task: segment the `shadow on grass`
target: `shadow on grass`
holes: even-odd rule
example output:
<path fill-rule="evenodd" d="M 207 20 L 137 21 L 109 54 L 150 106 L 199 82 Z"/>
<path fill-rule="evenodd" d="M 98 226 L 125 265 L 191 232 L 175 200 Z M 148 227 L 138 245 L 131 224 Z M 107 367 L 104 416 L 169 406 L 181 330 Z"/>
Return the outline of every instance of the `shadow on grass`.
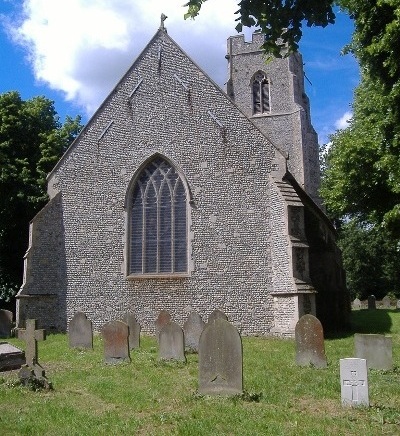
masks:
<path fill-rule="evenodd" d="M 392 324 L 392 320 L 389 313 L 399 312 L 395 310 L 385 309 L 367 310 L 369 309 L 362 309 L 360 310 L 353 310 L 351 313 L 351 325 L 350 329 L 346 331 L 327 333 L 325 338 L 334 339 L 343 338 L 351 336 L 355 333 L 372 334 L 383 334 L 391 332 Z"/>

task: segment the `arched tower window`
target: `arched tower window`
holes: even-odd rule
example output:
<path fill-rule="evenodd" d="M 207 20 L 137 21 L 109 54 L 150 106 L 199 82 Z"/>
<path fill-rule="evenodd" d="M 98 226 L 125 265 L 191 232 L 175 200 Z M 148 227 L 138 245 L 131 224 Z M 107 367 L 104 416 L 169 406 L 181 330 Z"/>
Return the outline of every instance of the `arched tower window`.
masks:
<path fill-rule="evenodd" d="M 148 164 L 140 173 L 132 191 L 130 205 L 130 240 L 129 275 L 142 274 L 160 274 L 187 273 L 187 200 L 186 191 L 182 180 L 174 167 L 161 157 L 157 157 Z"/>
<path fill-rule="evenodd" d="M 266 76 L 262 71 L 258 71 L 253 77 L 251 86 L 252 86 L 253 112 L 253 114 L 265 114 L 270 112 L 270 85 L 269 81 Z"/>

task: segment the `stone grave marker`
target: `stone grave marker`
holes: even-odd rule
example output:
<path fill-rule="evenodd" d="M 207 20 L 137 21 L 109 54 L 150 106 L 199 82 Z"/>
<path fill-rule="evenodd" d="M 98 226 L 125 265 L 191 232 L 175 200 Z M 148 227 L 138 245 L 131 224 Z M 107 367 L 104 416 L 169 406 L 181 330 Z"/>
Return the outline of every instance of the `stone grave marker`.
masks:
<path fill-rule="evenodd" d="M 26 363 L 25 357 L 25 353 L 21 350 L 13 345 L 6 342 L 0 342 L 0 371 L 6 371 L 15 369 L 19 369 L 23 365 Z"/>
<path fill-rule="evenodd" d="M 0 338 L 7 338 L 11 337 L 12 324 L 13 320 L 13 314 L 10 310 L 0 309 Z"/>
<path fill-rule="evenodd" d="M 398 301 L 397 299 L 396 308 L 399 309 L 400 309 L 400 298 Z"/>
<path fill-rule="evenodd" d="M 388 337 L 380 334 L 354 334 L 355 354 L 356 358 L 366 359 L 368 369 L 389 370 L 393 369 L 392 348 L 392 337 Z"/>
<path fill-rule="evenodd" d="M 170 322 L 172 321 L 172 319 L 170 313 L 166 310 L 161 310 L 155 322 L 155 328 L 157 341 L 159 338 L 159 334 L 162 328 Z"/>
<path fill-rule="evenodd" d="M 368 298 L 368 309 L 371 310 L 375 310 L 376 308 L 376 299 L 374 295 L 370 295 Z"/>
<path fill-rule="evenodd" d="M 390 309 L 391 305 L 391 301 L 389 296 L 387 295 L 382 299 L 381 303 L 383 308 Z"/>
<path fill-rule="evenodd" d="M 229 396 L 243 393 L 243 368 L 242 345 L 240 334 L 235 327 L 226 320 L 218 317 L 214 321 L 207 323 L 201 335 L 199 345 L 199 393 L 207 395 L 218 395 Z"/>
<path fill-rule="evenodd" d="M 125 362 L 130 362 L 129 343 L 129 328 L 127 324 L 121 321 L 112 321 L 105 324 L 102 328 L 102 335 L 104 346 L 104 361 L 108 364 L 113 364 Z"/>
<path fill-rule="evenodd" d="M 208 324 L 216 319 L 223 319 L 227 321 L 228 321 L 227 315 L 222 311 L 218 309 L 216 309 L 209 315 L 208 320 Z"/>
<path fill-rule="evenodd" d="M 182 328 L 176 323 L 171 321 L 163 327 L 159 333 L 159 360 L 173 360 L 186 362 L 184 351 L 184 334 Z"/>
<path fill-rule="evenodd" d="M 140 347 L 140 333 L 141 329 L 140 325 L 136 319 L 136 317 L 131 313 L 126 313 L 123 319 L 124 322 L 128 325 L 129 329 L 129 340 L 128 338 L 129 345 L 129 349 L 132 350 L 136 349 Z"/>
<path fill-rule="evenodd" d="M 295 327 L 296 359 L 296 363 L 300 366 L 305 366 L 312 365 L 317 368 L 327 368 L 327 361 L 324 346 L 324 337 L 322 324 L 316 317 L 310 314 L 306 314 L 300 318 Z"/>
<path fill-rule="evenodd" d="M 198 352 L 200 336 L 205 326 L 205 323 L 197 312 L 191 312 L 188 317 L 183 326 L 184 335 L 185 349 L 190 352 Z"/>
<path fill-rule="evenodd" d="M 70 321 L 68 331 L 69 345 L 72 348 L 93 349 L 93 332 L 92 323 L 86 316 L 83 312 L 78 311 L 73 317 Z"/>
<path fill-rule="evenodd" d="M 340 370 L 341 392 L 341 397 L 342 405 L 347 406 L 369 406 L 368 378 L 367 377 L 367 364 L 365 359 L 351 358 L 346 358 L 344 359 L 340 359 Z"/>
<path fill-rule="evenodd" d="M 357 309 L 355 310 L 361 309 L 361 301 L 357 298 L 355 298 L 352 304 L 353 309 Z"/>

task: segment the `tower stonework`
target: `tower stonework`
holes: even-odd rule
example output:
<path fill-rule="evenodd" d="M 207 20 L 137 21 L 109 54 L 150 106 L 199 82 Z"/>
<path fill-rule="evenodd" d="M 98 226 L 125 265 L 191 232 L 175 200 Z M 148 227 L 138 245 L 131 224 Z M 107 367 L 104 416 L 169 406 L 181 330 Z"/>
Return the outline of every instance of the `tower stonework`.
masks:
<path fill-rule="evenodd" d="M 302 58 L 299 53 L 292 54 L 285 58 L 279 59 L 268 59 L 261 48 L 264 41 L 264 35 L 260 33 L 253 33 L 251 42 L 246 42 L 243 34 L 229 38 L 227 44 L 228 73 L 227 90 L 228 95 L 253 123 L 257 125 L 274 145 L 286 154 L 288 158 L 288 169 L 302 187 L 319 206 L 321 202 L 318 193 L 320 181 L 318 145 L 317 135 L 311 123 L 309 101 L 304 88 L 304 75 Z M 265 86 L 263 98 L 269 100 L 261 110 L 257 110 L 253 86 L 257 74 L 265 77 Z"/>

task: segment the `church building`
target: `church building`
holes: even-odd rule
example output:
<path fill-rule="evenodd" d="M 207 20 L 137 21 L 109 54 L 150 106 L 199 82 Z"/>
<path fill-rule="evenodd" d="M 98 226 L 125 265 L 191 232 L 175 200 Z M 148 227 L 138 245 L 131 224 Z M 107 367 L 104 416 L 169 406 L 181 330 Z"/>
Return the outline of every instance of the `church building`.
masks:
<path fill-rule="evenodd" d="M 215 309 L 222 310 L 243 335 L 268 335 L 293 336 L 295 324 L 303 314 L 312 313 L 320 319 L 326 329 L 339 329 L 347 323 L 350 307 L 340 253 L 335 241 L 335 230 L 322 210 L 319 195 L 319 165 L 317 136 L 311 124 L 309 102 L 305 93 L 303 66 L 300 53 L 267 62 L 261 49 L 263 34 L 255 33 L 249 43 L 240 35 L 229 38 L 227 45 L 228 77 L 225 93 L 176 44 L 162 25 L 48 176 L 49 203 L 31 221 L 29 246 L 26 254 L 23 286 L 17 296 L 17 325 L 22 326 L 27 318 L 36 318 L 41 328 L 66 331 L 70 320 L 77 311 L 83 311 L 98 331 L 108 321 L 122 319 L 126 312 L 133 312 L 145 333 L 153 333 L 155 320 L 162 309 L 168 310 L 174 320 L 182 325 L 190 312 L 196 311 L 205 319 Z"/>

